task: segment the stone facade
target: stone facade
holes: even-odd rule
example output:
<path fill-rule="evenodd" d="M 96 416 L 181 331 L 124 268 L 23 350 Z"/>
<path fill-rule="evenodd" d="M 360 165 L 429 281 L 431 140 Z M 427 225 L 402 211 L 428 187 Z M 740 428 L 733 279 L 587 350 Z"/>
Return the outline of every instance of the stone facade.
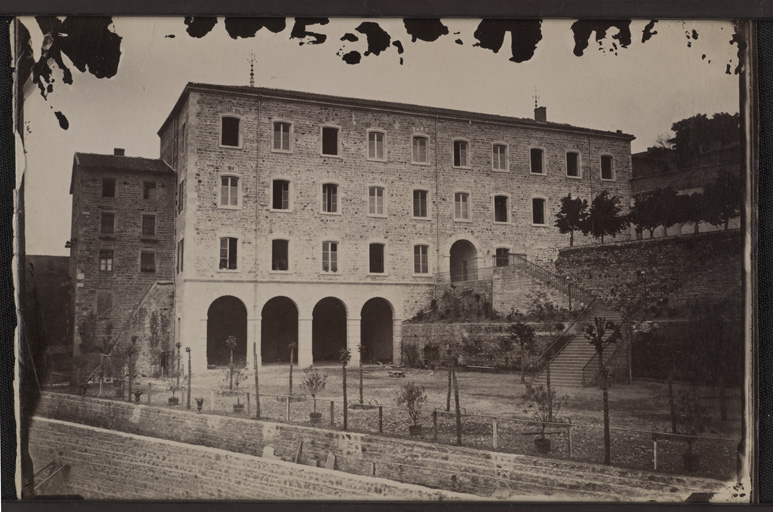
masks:
<path fill-rule="evenodd" d="M 360 342 L 367 346 L 366 358 L 399 362 L 402 322 L 428 303 L 436 292 L 435 284 L 451 281 L 450 271 L 474 281 L 479 269 L 492 267 L 497 249 L 548 260 L 567 239 L 552 226 L 559 199 L 569 193 L 589 200 L 604 188 L 630 204 L 630 135 L 537 121 L 374 101 L 256 88 L 188 84 L 160 131 L 162 159 L 177 172 L 179 210 L 176 219 L 178 266 L 175 282 L 175 338 L 191 348 L 194 368 L 223 363 L 217 353 L 229 329 L 238 338 L 238 356 L 251 360 L 253 343 L 264 358 L 270 349 L 297 340 L 299 365 L 304 366 L 334 353 L 317 345 L 348 346 L 356 364 Z M 323 243 L 337 243 L 337 272 L 324 271 Z M 383 247 L 383 272 L 370 271 L 372 244 Z M 544 225 L 534 225 L 532 200 L 545 199 Z M 415 190 L 426 192 L 426 214 L 413 215 Z M 578 177 L 567 177 L 566 153 L 578 152 Z M 426 247 L 426 272 L 415 272 L 415 246 Z M 542 173 L 531 173 L 531 149 L 542 150 Z M 457 219 L 457 193 L 467 194 L 467 218 Z M 601 155 L 613 161 L 612 179 L 601 180 Z M 323 196 L 335 186 L 335 211 L 324 211 Z M 418 162 L 413 149 L 415 135 L 422 139 L 427 155 Z M 323 132 L 337 131 L 337 140 L 323 152 Z M 370 187 L 378 187 L 379 198 L 369 204 Z M 334 318 L 332 327 L 321 326 L 321 317 Z M 222 310 L 238 311 L 227 320 L 217 312 Z M 293 331 L 288 339 L 278 339 L 277 331 Z M 495 201 L 503 216 L 495 222 Z M 278 127 L 284 129 L 287 136 L 273 134 Z M 502 148 L 495 164 L 495 145 Z M 276 179 L 287 183 L 283 193 Z M 336 334 L 319 334 L 326 329 Z"/>
<path fill-rule="evenodd" d="M 142 332 L 130 329 L 129 324 L 144 299 L 156 282 L 173 280 L 174 255 L 173 251 L 174 227 L 173 210 L 175 191 L 173 170 L 161 161 L 123 156 L 122 150 L 117 150 L 115 155 L 97 155 L 77 153 L 74 158 L 71 191 L 73 198 L 70 267 L 70 277 L 73 284 L 72 304 L 74 323 L 73 355 L 80 356 L 83 323 L 89 323 L 90 313 L 95 328 L 94 349 L 114 346 L 119 339 L 128 344 L 135 335 L 139 344 L 146 342 Z M 154 309 L 171 308 L 171 300 L 166 305 L 156 304 Z M 147 255 L 143 266 L 142 253 L 152 254 L 152 261 Z"/>

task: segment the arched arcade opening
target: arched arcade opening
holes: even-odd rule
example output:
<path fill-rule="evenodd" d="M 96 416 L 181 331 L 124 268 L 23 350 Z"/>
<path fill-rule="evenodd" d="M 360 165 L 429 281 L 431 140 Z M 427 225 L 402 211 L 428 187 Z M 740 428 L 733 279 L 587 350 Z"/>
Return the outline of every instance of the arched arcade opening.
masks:
<path fill-rule="evenodd" d="M 247 351 L 247 309 L 241 300 L 232 296 L 222 296 L 211 303 L 207 315 L 207 366 L 227 366 L 230 361 L 230 349 L 226 343 L 227 338 L 232 335 L 236 338 L 236 346 L 234 350 L 234 362 L 246 361 Z"/>
<path fill-rule="evenodd" d="M 295 342 L 296 346 L 294 352 L 294 362 L 297 362 L 298 354 L 297 346 L 298 340 L 298 310 L 294 302 L 287 297 L 279 296 L 271 299 L 265 304 L 262 310 L 261 335 L 261 357 L 263 363 L 288 363 L 290 356 L 290 344 Z"/>
<path fill-rule="evenodd" d="M 346 325 L 347 315 L 345 306 L 341 300 L 330 296 L 319 301 L 314 308 L 312 324 L 312 358 L 315 363 L 325 361 L 338 361 L 340 349 L 346 347 Z"/>
<path fill-rule="evenodd" d="M 372 298 L 365 303 L 361 312 L 361 330 L 362 358 L 363 362 L 374 362 L 391 363 L 393 355 L 393 313 L 391 304 L 383 298 Z"/>
<path fill-rule="evenodd" d="M 450 253 L 450 273 L 451 281 L 454 282 L 477 280 L 477 251 L 474 245 L 468 240 L 458 240 L 451 246 Z"/>

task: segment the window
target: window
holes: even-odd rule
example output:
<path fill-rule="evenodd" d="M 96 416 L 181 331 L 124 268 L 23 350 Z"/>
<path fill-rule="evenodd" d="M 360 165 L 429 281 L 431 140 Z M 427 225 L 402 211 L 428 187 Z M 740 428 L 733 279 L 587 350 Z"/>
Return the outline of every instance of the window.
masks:
<path fill-rule="evenodd" d="M 454 218 L 457 220 L 470 220 L 469 201 L 469 193 L 457 192 L 455 195 L 455 209 Z"/>
<path fill-rule="evenodd" d="M 143 199 L 148 200 L 156 200 L 156 182 L 144 182 L 143 187 Z"/>
<path fill-rule="evenodd" d="M 116 184 L 116 180 L 113 178 L 102 178 L 102 198 L 114 198 L 115 196 Z"/>
<path fill-rule="evenodd" d="M 545 216 L 545 202 L 546 202 L 544 198 L 533 198 L 532 201 L 533 225 L 546 225 Z"/>
<path fill-rule="evenodd" d="M 322 271 L 325 272 L 334 273 L 338 272 L 337 261 L 337 242 L 323 242 L 322 257 Z"/>
<path fill-rule="evenodd" d="M 156 272 L 155 256 L 155 252 L 147 250 L 142 250 L 140 257 L 140 268 L 141 272 Z"/>
<path fill-rule="evenodd" d="M 292 125 L 287 122 L 283 122 L 275 121 L 273 124 L 273 139 L 272 150 L 277 151 L 282 151 L 291 152 L 291 135 Z"/>
<path fill-rule="evenodd" d="M 237 269 L 237 239 L 235 238 L 225 237 L 227 238 L 220 238 L 220 248 L 219 269 L 232 270 Z"/>
<path fill-rule="evenodd" d="M 369 189 L 369 209 L 368 211 L 369 215 L 375 215 L 384 216 L 384 188 L 377 186 L 370 186 Z"/>
<path fill-rule="evenodd" d="M 142 214 L 142 225 L 141 232 L 143 236 L 155 236 L 156 228 L 156 215 Z"/>
<path fill-rule="evenodd" d="M 372 131 L 368 133 L 368 159 L 375 160 L 385 160 L 385 134 L 382 132 Z"/>
<path fill-rule="evenodd" d="M 415 163 L 429 163 L 428 154 L 428 138 L 424 136 L 412 136 L 412 161 Z"/>
<path fill-rule="evenodd" d="M 508 205 L 508 196 L 498 195 L 494 197 L 494 221 L 504 223 L 509 222 Z"/>
<path fill-rule="evenodd" d="M 503 144 L 494 144 L 492 151 L 492 169 L 500 171 L 507 171 L 507 146 Z"/>
<path fill-rule="evenodd" d="M 184 179 L 178 184 L 177 205 L 177 212 L 179 213 L 183 211 L 185 202 L 185 181 Z"/>
<path fill-rule="evenodd" d="M 369 247 L 369 273 L 384 273 L 384 244 L 378 243 L 371 243 Z"/>
<path fill-rule="evenodd" d="M 331 156 L 339 156 L 339 128 L 335 127 L 322 127 L 322 155 Z"/>
<path fill-rule="evenodd" d="M 221 179 L 220 202 L 220 207 L 238 207 L 239 178 L 231 176 L 222 176 Z"/>
<path fill-rule="evenodd" d="M 567 176 L 570 177 L 580 177 L 579 164 L 579 153 L 575 152 L 569 152 L 566 154 Z"/>
<path fill-rule="evenodd" d="M 113 305 L 112 296 L 112 292 L 108 291 L 99 290 L 97 293 L 97 315 L 101 315 L 107 313 L 112 309 Z"/>
<path fill-rule="evenodd" d="M 236 117 L 223 116 L 221 119 L 221 146 L 240 147 L 240 119 Z"/>
<path fill-rule="evenodd" d="M 103 234 L 113 234 L 115 230 L 115 214 L 111 212 L 101 212 L 101 227 L 100 232 Z"/>
<path fill-rule="evenodd" d="M 102 272 L 112 272 L 113 268 L 113 263 L 114 251 L 111 249 L 99 249 L 99 270 Z"/>
<path fill-rule="evenodd" d="M 539 148 L 533 148 L 530 150 L 531 170 L 531 174 L 544 174 L 544 151 Z"/>
<path fill-rule="evenodd" d="M 272 187 L 272 209 L 277 210 L 290 210 L 290 182 L 286 180 L 274 180 Z"/>
<path fill-rule="evenodd" d="M 272 240 L 272 270 L 277 271 L 288 271 L 289 266 L 288 250 L 289 242 L 286 240 Z"/>
<path fill-rule="evenodd" d="M 469 164 L 468 159 L 468 143 L 465 141 L 454 141 L 454 156 L 453 165 L 456 167 L 468 167 Z"/>
<path fill-rule="evenodd" d="M 419 218 L 428 218 L 428 192 L 424 190 L 413 190 L 413 216 Z"/>
<path fill-rule="evenodd" d="M 322 211 L 326 213 L 334 213 L 338 212 L 337 201 L 337 197 L 338 195 L 337 190 L 338 186 L 335 184 L 323 184 L 322 191 L 322 199 L 323 203 L 322 207 Z"/>
<path fill-rule="evenodd" d="M 428 269 L 428 245 L 414 245 L 414 273 L 419 274 L 427 274 L 429 270 Z"/>
<path fill-rule="evenodd" d="M 613 157 L 609 155 L 601 155 L 601 179 L 606 180 L 614 180 Z"/>
<path fill-rule="evenodd" d="M 509 248 L 496 248 L 496 255 L 495 259 L 496 267 L 503 267 L 509 265 Z"/>
<path fill-rule="evenodd" d="M 177 245 L 177 264 L 176 269 L 177 273 L 183 272 L 184 266 L 184 239 L 181 239 Z"/>

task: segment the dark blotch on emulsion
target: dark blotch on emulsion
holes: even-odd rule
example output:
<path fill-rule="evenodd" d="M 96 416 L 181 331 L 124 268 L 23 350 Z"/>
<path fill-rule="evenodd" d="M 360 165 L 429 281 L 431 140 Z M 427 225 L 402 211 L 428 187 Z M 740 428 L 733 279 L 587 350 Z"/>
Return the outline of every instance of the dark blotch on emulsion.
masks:
<path fill-rule="evenodd" d="M 650 20 L 644 28 L 642 34 L 642 43 L 647 42 L 652 36 L 657 34 L 658 32 L 653 30 L 654 27 L 658 20 Z"/>
<path fill-rule="evenodd" d="M 224 21 L 226 31 L 232 39 L 254 37 L 260 29 L 265 28 L 274 33 L 278 33 L 286 28 L 286 20 L 282 17 L 226 17 Z"/>
<path fill-rule="evenodd" d="M 359 39 L 355 34 L 349 33 L 345 33 L 341 38 L 340 40 L 343 41 L 355 42 L 359 40 Z"/>
<path fill-rule="evenodd" d="M 697 40 L 699 35 L 698 33 L 694 28 L 692 31 L 692 38 L 695 40 Z"/>
<path fill-rule="evenodd" d="M 361 55 L 359 52 L 355 51 L 351 51 L 343 55 L 342 59 L 348 64 L 358 64 L 361 60 Z"/>
<path fill-rule="evenodd" d="M 173 38 L 177 37 L 173 34 L 169 34 L 165 35 L 165 38 Z"/>
<path fill-rule="evenodd" d="M 62 129 L 67 130 L 69 127 L 69 122 L 67 118 L 63 113 L 59 111 L 55 111 L 55 116 L 57 117 L 59 124 Z"/>
<path fill-rule="evenodd" d="M 355 30 L 365 35 L 368 43 L 368 50 L 364 53 L 365 57 L 371 54 L 378 55 L 390 47 L 391 37 L 378 23 L 372 22 L 362 22 Z"/>
<path fill-rule="evenodd" d="M 541 20 L 511 20 L 485 19 L 480 22 L 473 36 L 479 41 L 474 45 L 491 50 L 496 54 L 502 46 L 506 32 L 511 32 L 511 50 L 512 56 L 509 60 L 517 63 L 526 61 L 533 57 L 538 43 L 542 38 L 541 29 Z"/>
<path fill-rule="evenodd" d="M 399 55 L 404 53 L 404 49 L 402 44 L 401 41 L 397 40 L 396 40 L 392 42 L 392 45 L 396 47 Z"/>
<path fill-rule="evenodd" d="M 405 18 L 403 21 L 408 34 L 412 36 L 412 42 L 416 42 L 418 38 L 423 41 L 431 42 L 436 40 L 440 37 L 449 33 L 448 27 L 443 24 L 440 19 L 424 18 Z"/>
<path fill-rule="evenodd" d="M 463 41 L 461 39 L 457 39 L 456 38 L 455 43 L 459 45 L 463 45 Z"/>
<path fill-rule="evenodd" d="M 187 27 L 186 31 L 190 37 L 201 38 L 208 34 L 214 27 L 219 20 L 215 17 L 186 17 L 184 22 Z"/>
<path fill-rule="evenodd" d="M 290 35 L 291 40 L 292 38 L 303 39 L 307 37 L 313 38 L 307 44 L 321 44 L 325 42 L 328 37 L 324 34 L 314 33 L 307 30 L 307 26 L 316 24 L 323 25 L 330 23 L 328 18 L 295 18 L 295 22 Z M 301 41 L 298 45 L 303 45 L 305 41 Z"/>
<path fill-rule="evenodd" d="M 630 20 L 578 20 L 571 26 L 575 42 L 574 53 L 577 56 L 582 56 L 584 51 L 588 47 L 590 37 L 593 32 L 596 32 L 596 41 L 602 41 L 606 36 L 606 32 L 610 29 L 614 27 L 618 29 L 618 34 L 611 37 L 617 40 L 622 48 L 628 47 L 631 43 Z"/>

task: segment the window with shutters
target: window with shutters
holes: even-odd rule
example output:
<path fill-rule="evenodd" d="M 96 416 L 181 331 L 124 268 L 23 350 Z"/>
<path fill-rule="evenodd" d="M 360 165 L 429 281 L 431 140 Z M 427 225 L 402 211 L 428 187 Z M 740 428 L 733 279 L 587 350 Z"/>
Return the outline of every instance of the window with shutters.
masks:
<path fill-rule="evenodd" d="M 412 163 L 423 164 L 429 164 L 428 143 L 429 137 L 422 135 L 414 135 L 412 138 Z"/>
<path fill-rule="evenodd" d="M 507 145 L 498 143 L 492 145 L 492 166 L 493 170 L 498 171 L 508 171 L 507 149 Z"/>
<path fill-rule="evenodd" d="M 290 182 L 287 180 L 275 179 L 272 183 L 272 210 L 291 210 L 290 197 Z"/>
<path fill-rule="evenodd" d="M 322 212 L 327 213 L 338 213 L 338 185 L 329 183 L 327 184 L 323 184 L 322 189 Z"/>
<path fill-rule="evenodd" d="M 368 159 L 382 161 L 386 160 L 386 153 L 385 146 L 386 136 L 384 132 L 378 131 L 368 131 Z"/>
<path fill-rule="evenodd" d="M 291 123 L 283 121 L 273 121 L 273 128 L 272 151 L 277 152 L 292 152 L 293 148 L 292 146 L 293 126 Z"/>
<path fill-rule="evenodd" d="M 238 239 L 231 237 L 220 238 L 219 270 L 233 270 L 237 269 L 237 255 Z"/>
<path fill-rule="evenodd" d="M 463 192 L 456 192 L 454 196 L 454 220 L 461 220 L 465 221 L 470 220 L 470 197 L 469 193 Z"/>
<path fill-rule="evenodd" d="M 370 186 L 368 194 L 368 216 L 385 216 L 385 208 L 384 204 L 385 198 L 385 191 L 384 187 L 378 186 Z"/>
<path fill-rule="evenodd" d="M 429 215 L 428 210 L 428 191 L 424 190 L 413 190 L 413 217 L 416 218 L 426 219 Z"/>
<path fill-rule="evenodd" d="M 429 251 L 429 247 L 426 245 L 414 245 L 414 274 L 427 274 L 429 271 L 429 261 L 428 257 Z"/>
<path fill-rule="evenodd" d="M 469 142 L 461 140 L 456 140 L 453 144 L 453 167 L 460 167 L 464 168 L 469 167 Z"/>
<path fill-rule="evenodd" d="M 233 209 L 239 207 L 240 192 L 239 191 L 239 178 L 234 176 L 220 176 L 220 188 L 219 192 L 220 196 L 219 201 L 219 206 L 222 208 L 229 208 Z"/>
<path fill-rule="evenodd" d="M 114 234 L 115 230 L 115 213 L 111 212 L 101 212 L 100 219 L 100 233 L 105 235 L 109 235 Z"/>
<path fill-rule="evenodd" d="M 338 258 L 337 256 L 338 242 L 326 241 L 322 245 L 322 272 L 327 273 L 338 273 Z"/>
<path fill-rule="evenodd" d="M 156 214 L 142 214 L 142 222 L 141 235 L 148 237 L 154 237 L 156 233 Z"/>

